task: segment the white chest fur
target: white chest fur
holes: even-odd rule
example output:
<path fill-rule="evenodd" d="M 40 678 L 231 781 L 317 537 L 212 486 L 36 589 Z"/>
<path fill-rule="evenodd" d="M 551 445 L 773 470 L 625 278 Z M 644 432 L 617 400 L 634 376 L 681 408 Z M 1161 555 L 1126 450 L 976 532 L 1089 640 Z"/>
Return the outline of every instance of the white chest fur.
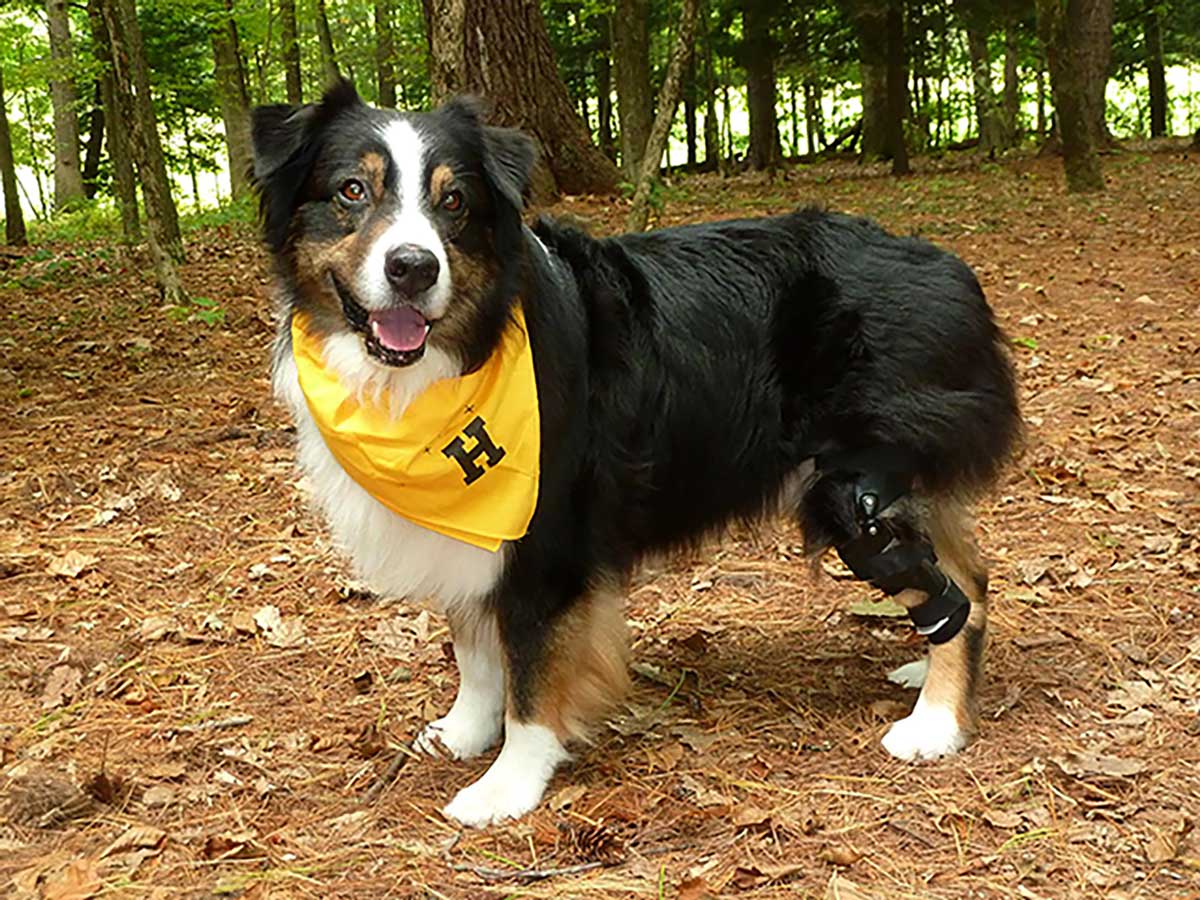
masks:
<path fill-rule="evenodd" d="M 480 599 L 492 589 L 503 572 L 505 550 L 492 552 L 424 528 L 388 510 L 346 474 L 330 452 L 309 411 L 297 381 L 295 363 L 289 352 L 277 360 L 274 381 L 276 393 L 289 407 L 296 421 L 298 463 L 310 480 L 315 501 L 325 517 L 338 544 L 350 556 L 357 575 L 375 591 L 389 596 L 432 600 L 442 609 Z"/>

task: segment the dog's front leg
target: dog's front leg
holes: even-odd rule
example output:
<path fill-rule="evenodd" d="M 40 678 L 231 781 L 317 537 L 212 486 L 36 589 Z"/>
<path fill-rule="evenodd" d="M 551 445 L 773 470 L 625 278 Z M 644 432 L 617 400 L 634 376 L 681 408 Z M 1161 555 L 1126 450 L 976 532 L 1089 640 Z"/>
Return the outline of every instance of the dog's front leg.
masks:
<path fill-rule="evenodd" d="M 505 610 L 502 600 L 500 633 L 509 675 L 504 745 L 496 760 L 482 777 L 458 793 L 444 811 L 447 816 L 467 825 L 479 827 L 521 816 L 537 807 L 556 768 L 570 757 L 565 746 L 573 739 L 585 738 L 588 727 L 628 688 L 627 642 L 622 595 L 613 587 L 591 589 L 548 621 L 537 615 L 525 615 L 520 608 Z"/>

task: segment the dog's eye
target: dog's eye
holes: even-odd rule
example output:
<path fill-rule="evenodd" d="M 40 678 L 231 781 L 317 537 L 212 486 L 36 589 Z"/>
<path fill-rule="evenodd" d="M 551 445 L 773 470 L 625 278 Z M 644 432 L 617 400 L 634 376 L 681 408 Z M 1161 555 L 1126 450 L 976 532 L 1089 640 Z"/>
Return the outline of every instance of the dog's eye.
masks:
<path fill-rule="evenodd" d="M 366 197 L 366 189 L 363 183 L 356 179 L 350 179 L 342 183 L 338 190 L 338 193 L 341 199 L 348 203 L 356 204 L 362 202 Z"/>
<path fill-rule="evenodd" d="M 445 195 L 441 202 L 441 207 L 449 213 L 456 214 L 462 211 L 465 205 L 465 201 L 461 192 L 456 190 L 452 190 Z"/>

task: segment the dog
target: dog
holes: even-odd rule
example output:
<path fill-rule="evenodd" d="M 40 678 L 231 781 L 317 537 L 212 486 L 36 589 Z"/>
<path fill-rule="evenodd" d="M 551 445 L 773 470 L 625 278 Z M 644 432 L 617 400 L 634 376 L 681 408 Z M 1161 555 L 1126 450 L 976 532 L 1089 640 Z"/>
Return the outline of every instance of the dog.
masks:
<path fill-rule="evenodd" d="M 1020 419 L 1008 347 L 972 271 L 956 257 L 916 238 L 895 237 L 868 221 L 813 208 L 771 218 L 712 222 L 602 239 L 545 218 L 527 226 L 523 204 L 536 158 L 534 142 L 519 131 L 487 125 L 477 101 L 456 98 L 432 113 L 372 109 L 343 81 L 312 105 L 259 107 L 253 112 L 254 180 L 260 196 L 263 237 L 275 265 L 280 327 L 273 353 L 273 388 L 295 417 L 298 459 L 332 531 L 362 579 L 381 594 L 430 598 L 448 618 L 461 682 L 453 706 L 415 738 L 416 748 L 464 760 L 503 744 L 491 767 L 445 806 L 447 817 L 477 827 L 525 815 L 538 804 L 555 770 L 628 686 L 623 590 L 639 558 L 695 544 L 730 523 L 780 514 L 796 517 L 812 557 L 836 547 L 857 574 L 895 595 L 933 641 L 928 660 L 899 669 L 896 678 L 923 687 L 911 715 L 892 724 L 882 742 L 889 754 L 909 761 L 957 753 L 975 734 L 985 637 L 987 573 L 973 536 L 970 501 L 994 483 L 1020 440 Z"/>

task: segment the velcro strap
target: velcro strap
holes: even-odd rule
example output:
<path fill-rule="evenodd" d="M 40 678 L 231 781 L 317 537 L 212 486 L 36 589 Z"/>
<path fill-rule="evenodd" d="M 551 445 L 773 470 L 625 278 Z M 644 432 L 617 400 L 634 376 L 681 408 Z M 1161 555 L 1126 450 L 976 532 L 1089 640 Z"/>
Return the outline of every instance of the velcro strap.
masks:
<path fill-rule="evenodd" d="M 931 594 L 926 602 L 907 611 L 918 632 L 935 644 L 945 643 L 954 637 L 961 629 L 968 617 L 971 603 L 954 581 L 942 573 L 945 583 L 944 589 L 935 596 Z"/>

